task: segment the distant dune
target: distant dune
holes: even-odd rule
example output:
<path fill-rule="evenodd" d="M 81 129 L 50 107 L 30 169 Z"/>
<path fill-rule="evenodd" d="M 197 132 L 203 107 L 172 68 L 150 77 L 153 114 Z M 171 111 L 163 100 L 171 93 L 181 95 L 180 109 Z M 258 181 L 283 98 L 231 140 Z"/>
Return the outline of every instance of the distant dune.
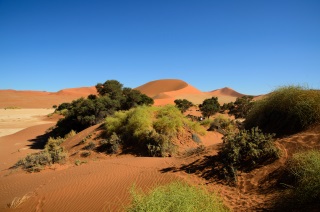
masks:
<path fill-rule="evenodd" d="M 196 104 L 202 103 L 204 99 L 210 98 L 214 96 L 218 98 L 220 104 L 235 101 L 235 99 L 244 95 L 230 88 L 225 87 L 225 88 L 215 90 L 208 92 L 204 92 L 189 84 L 179 79 L 162 79 L 149 82 L 134 89 L 138 90 L 154 99 L 156 105 L 174 104 L 174 99 L 186 99 Z M 53 105 L 58 105 L 64 102 L 70 102 L 81 97 L 86 97 L 91 94 L 97 94 L 95 87 L 91 86 L 92 87 L 69 88 L 61 90 L 57 92 L 35 91 L 0 90 L 0 108 L 12 107 L 25 108 L 52 108 Z"/>
<path fill-rule="evenodd" d="M 58 105 L 64 102 L 70 102 L 81 97 L 86 97 L 91 94 L 96 94 L 96 90 L 95 87 L 83 87 L 79 88 L 74 88 L 61 90 L 57 92 L 33 91 L 28 91 L 6 90 L 0 90 L 0 108 L 14 107 L 23 108 L 51 108 L 55 105 Z"/>
<path fill-rule="evenodd" d="M 181 80 L 175 79 L 164 79 L 162 80 L 158 80 L 149 82 L 136 88 L 135 89 L 153 98 L 155 96 L 161 93 L 173 91 L 182 89 L 188 86 L 189 85 L 185 82 Z"/>
<path fill-rule="evenodd" d="M 207 92 L 214 96 L 220 96 L 222 95 L 227 96 L 236 97 L 236 98 L 244 96 L 244 94 L 239 93 L 232 89 L 228 87 L 224 87 L 224 88 L 219 89 L 211 91 L 212 92 Z"/>
<path fill-rule="evenodd" d="M 136 88 L 134 88 L 138 90 L 147 95 L 151 97 L 155 100 L 155 105 L 174 104 L 174 99 L 186 99 L 194 103 L 194 104 L 198 104 L 202 103 L 204 99 L 210 98 L 214 96 L 217 97 L 220 103 L 221 104 L 233 101 L 235 101 L 237 97 L 243 96 L 243 94 L 237 92 L 230 88 L 224 88 L 215 90 L 208 92 L 204 92 L 199 90 L 193 86 L 181 80 L 175 79 L 164 79 L 162 80 L 158 80 L 150 82 Z"/>
<path fill-rule="evenodd" d="M 90 86 L 92 87 L 86 87 L 74 88 L 64 89 L 59 91 L 55 93 L 52 94 L 63 95 L 68 95 L 83 96 L 87 96 L 91 94 L 97 94 L 97 92 L 95 86 Z"/>

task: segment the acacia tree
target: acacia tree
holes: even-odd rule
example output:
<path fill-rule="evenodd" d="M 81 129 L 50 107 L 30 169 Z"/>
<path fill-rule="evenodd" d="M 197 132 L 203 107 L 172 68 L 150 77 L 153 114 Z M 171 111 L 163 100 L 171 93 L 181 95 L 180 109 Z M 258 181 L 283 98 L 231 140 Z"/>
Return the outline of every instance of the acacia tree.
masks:
<path fill-rule="evenodd" d="M 109 96 L 111 99 L 116 100 L 114 99 L 120 100 L 122 96 L 123 85 L 118 81 L 116 80 L 108 80 L 103 83 L 99 83 L 95 86 L 100 96 Z"/>
<path fill-rule="evenodd" d="M 205 99 L 202 104 L 199 105 L 199 108 L 203 116 L 208 118 L 216 113 L 220 110 L 220 105 L 217 97 L 213 97 L 210 99 Z"/>
<path fill-rule="evenodd" d="M 234 115 L 236 119 L 237 118 L 244 118 L 246 117 L 248 113 L 251 109 L 254 103 L 253 100 L 253 96 L 244 96 L 242 97 L 236 99 L 236 100 L 230 109 L 229 113 Z"/>
<path fill-rule="evenodd" d="M 176 99 L 174 102 L 179 109 L 182 113 L 186 112 L 189 108 L 193 106 L 193 103 L 189 101 L 186 99 Z"/>

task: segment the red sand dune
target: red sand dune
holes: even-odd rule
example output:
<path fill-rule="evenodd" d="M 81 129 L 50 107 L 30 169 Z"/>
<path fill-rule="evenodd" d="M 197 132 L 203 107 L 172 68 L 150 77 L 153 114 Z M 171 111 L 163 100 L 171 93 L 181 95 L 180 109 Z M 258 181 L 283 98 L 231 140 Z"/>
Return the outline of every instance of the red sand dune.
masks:
<path fill-rule="evenodd" d="M 214 90 L 207 93 L 209 93 L 214 96 L 220 96 L 222 95 L 234 97 L 241 97 L 245 95 L 240 93 L 239 93 L 232 89 L 227 87 L 223 87 L 225 88 Z"/>
<path fill-rule="evenodd" d="M 96 90 L 95 86 L 90 86 L 92 87 L 86 87 L 74 88 L 64 89 L 59 91 L 55 93 L 52 94 L 61 95 L 66 95 L 85 96 L 85 97 L 91 94 L 97 94 L 97 90 Z"/>
<path fill-rule="evenodd" d="M 155 96 L 161 93 L 173 91 L 182 89 L 188 86 L 189 85 L 185 82 L 181 80 L 175 79 L 165 79 L 163 80 L 157 80 L 149 82 L 136 88 L 135 89 L 153 98 Z"/>
<path fill-rule="evenodd" d="M 204 99 L 210 98 L 214 96 L 217 97 L 220 103 L 221 104 L 233 101 L 235 101 L 237 97 L 240 97 L 244 95 L 235 91 L 230 88 L 224 88 L 216 90 L 209 92 L 203 92 L 181 80 L 173 79 L 165 79 L 161 80 L 158 80 L 150 82 L 136 88 L 134 88 L 151 97 L 155 100 L 155 105 L 174 104 L 174 99 L 186 99 L 194 103 L 194 104 L 198 104 L 202 103 Z"/>
<path fill-rule="evenodd" d="M 70 102 L 81 97 L 86 97 L 91 94 L 97 94 L 95 87 L 82 87 L 80 88 L 74 88 L 61 90 L 57 92 L 32 91 L 28 91 L 6 90 L 0 90 L 0 108 L 12 107 L 25 108 L 52 108 L 53 105 L 58 105 L 64 102 Z"/>

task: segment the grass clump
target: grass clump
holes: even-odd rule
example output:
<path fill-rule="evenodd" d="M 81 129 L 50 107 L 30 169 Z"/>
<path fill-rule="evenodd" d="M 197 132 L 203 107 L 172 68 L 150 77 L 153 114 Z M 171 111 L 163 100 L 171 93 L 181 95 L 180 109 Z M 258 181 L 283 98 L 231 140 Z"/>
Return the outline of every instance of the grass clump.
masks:
<path fill-rule="evenodd" d="M 246 117 L 245 126 L 248 129 L 257 126 L 265 132 L 274 133 L 278 135 L 286 135 L 298 132 L 316 123 L 320 123 L 320 92 L 316 90 L 312 90 L 299 86 L 286 86 L 278 89 L 271 93 L 264 99 L 256 102 Z"/>
<path fill-rule="evenodd" d="M 319 203 L 320 199 L 320 150 L 310 150 L 308 151 L 302 152 L 294 154 L 287 164 L 286 172 L 287 180 L 290 179 L 292 185 L 290 187 L 293 189 L 290 193 L 290 200 L 295 203 L 294 205 L 301 207 L 310 204 L 315 203 Z"/>
<path fill-rule="evenodd" d="M 157 187 L 147 194 L 139 191 L 134 187 L 130 190 L 133 198 L 132 205 L 126 210 L 130 212 L 141 211 L 156 212 L 177 211 L 192 212 L 213 211 L 217 212 L 222 211 L 229 211 L 229 209 L 225 206 L 220 198 L 215 194 L 211 194 L 205 190 L 199 187 L 191 186 L 185 183 L 179 182 L 175 182 L 170 184 L 162 186 Z"/>
<path fill-rule="evenodd" d="M 275 146 L 273 138 L 275 136 L 272 134 L 267 134 L 263 133 L 260 129 L 256 128 L 252 128 L 251 130 L 240 130 L 238 133 L 225 135 L 223 138 L 223 144 L 221 148 L 218 153 L 218 155 L 223 165 L 223 173 L 226 178 L 236 182 L 237 178 L 237 170 L 249 171 L 255 168 L 260 165 L 272 162 L 280 157 L 280 150 Z"/>
<path fill-rule="evenodd" d="M 131 147 L 138 148 L 140 153 L 152 156 L 167 156 L 173 154 L 175 151 L 175 147 L 173 140 L 182 132 L 187 128 L 194 133 L 204 134 L 205 132 L 199 123 L 193 122 L 189 120 L 181 113 L 179 109 L 172 105 L 170 105 L 163 107 L 153 107 L 143 106 L 132 109 L 128 111 L 124 111 L 116 112 L 114 116 L 106 118 L 105 127 L 107 140 L 109 140 L 113 134 L 117 135 L 121 141 L 124 147 Z"/>

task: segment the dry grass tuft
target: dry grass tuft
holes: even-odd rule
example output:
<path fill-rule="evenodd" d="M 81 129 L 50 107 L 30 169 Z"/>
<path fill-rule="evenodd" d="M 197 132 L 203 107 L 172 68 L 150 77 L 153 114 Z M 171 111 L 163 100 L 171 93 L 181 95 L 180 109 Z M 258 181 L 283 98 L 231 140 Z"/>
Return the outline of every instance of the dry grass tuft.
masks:
<path fill-rule="evenodd" d="M 17 208 L 31 197 L 31 194 L 29 193 L 25 194 L 24 196 L 20 197 L 15 197 L 12 201 L 12 202 L 7 204 L 8 208 Z"/>

